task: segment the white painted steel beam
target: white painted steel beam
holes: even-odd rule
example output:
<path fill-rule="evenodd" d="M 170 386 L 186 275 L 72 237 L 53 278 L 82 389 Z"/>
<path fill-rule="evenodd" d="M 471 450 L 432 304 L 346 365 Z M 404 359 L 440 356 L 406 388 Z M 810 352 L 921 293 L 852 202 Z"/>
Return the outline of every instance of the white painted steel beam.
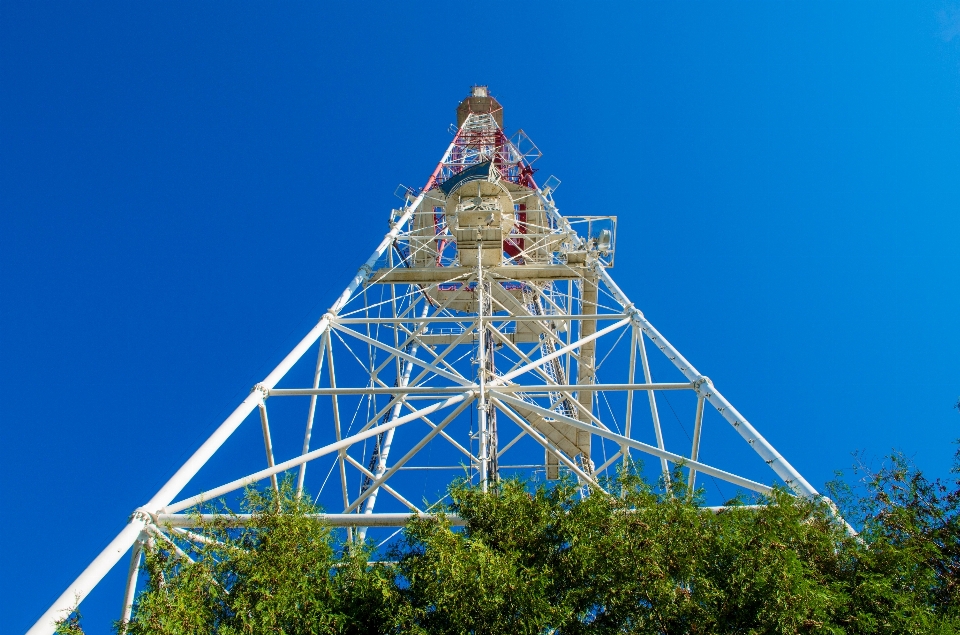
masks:
<path fill-rule="evenodd" d="M 456 383 L 466 386 L 471 384 L 471 381 L 461 375 L 450 372 L 437 367 L 436 365 L 412 356 L 405 352 L 367 336 L 345 327 L 341 327 L 334 323 L 331 326 L 339 332 L 343 333 L 389 353 L 405 361 L 408 361 L 429 371 Z"/>
<path fill-rule="evenodd" d="M 334 527 L 357 527 L 361 526 L 378 527 L 401 527 L 414 517 L 425 518 L 445 517 L 452 526 L 464 526 L 466 521 L 454 514 L 437 514 L 425 512 L 415 514 L 409 513 L 382 513 L 364 514 L 352 513 L 330 514 L 316 514 L 310 516 Z M 239 527 L 252 525 L 254 518 L 251 514 L 239 514 L 227 516 L 220 516 L 213 514 L 196 515 L 192 514 L 157 514 L 157 523 L 162 527 L 185 528 L 200 528 L 218 520 L 229 527 Z"/>
<path fill-rule="evenodd" d="M 665 450 L 664 441 L 659 416 L 658 407 L 655 394 L 652 391 L 647 393 L 652 421 L 654 429 L 657 446 L 660 450 Z M 649 383 L 653 381 L 643 337 L 640 337 L 637 342 L 640 353 L 641 361 L 645 380 Z M 660 457 L 663 478 L 668 485 L 670 478 L 670 471 L 666 458 Z"/>
<path fill-rule="evenodd" d="M 819 496 L 818 491 L 803 478 L 800 474 L 736 409 L 713 385 L 709 378 L 699 373 L 680 353 L 675 347 L 666 340 L 631 302 L 614 281 L 607 270 L 598 260 L 593 266 L 607 288 L 627 314 L 631 315 L 642 331 L 692 383 L 697 384 L 700 392 L 734 428 L 787 485 L 798 494 L 813 497 Z"/>
<path fill-rule="evenodd" d="M 702 422 L 704 407 L 704 399 L 703 395 L 698 395 L 693 434 L 690 458 L 694 461 L 698 461 L 699 455 L 700 442 L 702 431 Z M 696 470 L 691 467 L 689 471 L 688 484 L 690 491 L 691 497 L 695 491 L 696 475 Z"/>
<path fill-rule="evenodd" d="M 629 323 L 629 317 L 617 322 L 586 337 L 581 338 L 570 344 L 559 349 L 548 355 L 539 358 L 502 376 L 497 377 L 489 383 L 489 387 L 500 386 L 516 377 L 524 374 L 552 360 L 579 348 L 584 344 L 592 341 Z M 579 389 L 583 386 L 577 386 Z"/>
<path fill-rule="evenodd" d="M 363 431 L 308 453 L 280 463 L 273 467 L 265 469 L 175 503 L 165 505 L 157 511 L 163 513 L 174 513 L 214 499 L 280 473 L 304 463 L 347 448 L 358 442 L 417 419 L 421 416 L 464 401 L 473 393 L 466 393 L 448 399 L 443 402 L 426 407 L 412 414 L 401 416 L 386 424 L 369 428 Z"/>
<path fill-rule="evenodd" d="M 601 437 L 607 438 L 621 445 L 673 462 L 695 467 L 698 471 L 742 487 L 767 495 L 773 491 L 772 487 L 736 475 L 664 450 L 582 422 L 517 398 L 506 394 L 497 396 L 498 400 L 512 406 L 534 411 L 542 415 Z"/>
<path fill-rule="evenodd" d="M 337 323 L 342 325 L 351 324 L 376 324 L 449 323 L 460 324 L 467 326 L 479 321 L 493 323 L 528 322 L 543 322 L 547 321 L 560 322 L 576 321 L 580 319 L 579 315 L 550 314 L 545 316 L 533 315 L 502 315 L 480 316 L 473 315 L 465 317 L 457 316 L 429 316 L 425 318 L 397 317 L 353 318 L 337 317 Z M 631 316 L 621 313 L 614 314 L 597 314 L 596 321 L 617 321 Z"/>
<path fill-rule="evenodd" d="M 120 620 L 121 624 L 120 631 L 121 634 L 126 632 L 126 626 L 130 621 L 135 598 L 137 580 L 142 553 L 143 542 L 142 537 L 135 542 L 127 575 L 123 600 L 122 611 Z"/>
<path fill-rule="evenodd" d="M 509 265 L 486 268 L 486 273 L 495 279 L 524 281 L 543 280 L 579 280 L 586 272 L 583 267 L 563 265 Z M 475 268 L 463 267 L 411 268 L 396 268 L 376 271 L 370 278 L 370 284 L 420 283 L 444 282 L 452 278 L 476 272 Z"/>
<path fill-rule="evenodd" d="M 526 404 L 520 400 L 512 400 L 512 398 L 500 399 L 492 399 L 499 410 L 505 414 L 529 436 L 554 455 L 572 471 L 577 475 L 581 482 L 590 486 L 593 491 L 606 493 L 596 482 L 593 477 L 585 473 L 574 461 L 567 457 L 565 453 L 553 444 L 547 437 L 536 430 L 518 413 L 506 404 L 505 400 L 513 405 Z"/>
<path fill-rule="evenodd" d="M 414 513 L 420 513 L 421 511 L 418 507 L 409 501 L 394 489 L 382 482 L 377 489 L 382 488 L 394 497 L 398 501 L 409 509 Z M 344 459 L 352 465 L 363 474 L 372 478 L 377 479 L 376 475 L 370 471 L 358 461 L 348 454 L 344 453 Z"/>
<path fill-rule="evenodd" d="M 371 484 L 369 488 L 343 510 L 346 514 L 352 512 L 378 487 L 387 480 L 423 447 L 438 434 L 465 409 L 473 402 L 475 397 L 472 393 L 469 399 L 458 398 L 463 401 L 459 406 L 426 435 L 410 450 Z M 420 413 L 409 414 L 394 420 L 398 421 L 402 419 L 419 417 Z"/>
<path fill-rule="evenodd" d="M 273 448 L 265 399 L 264 397 L 258 406 L 261 421 L 261 425 L 267 462 L 267 467 L 273 467 L 275 463 Z M 279 492 L 278 482 L 275 474 L 271 478 L 271 483 L 275 492 Z"/>
<path fill-rule="evenodd" d="M 306 454 L 309 450 L 312 431 L 316 411 L 317 395 L 311 395 L 301 454 Z M 325 349 L 327 345 L 327 338 L 322 336 L 318 350 L 317 362 L 314 376 L 313 385 L 314 389 L 318 388 L 322 371 Z M 306 464 L 301 464 L 297 479 L 297 496 L 302 494 L 306 470 Z"/>

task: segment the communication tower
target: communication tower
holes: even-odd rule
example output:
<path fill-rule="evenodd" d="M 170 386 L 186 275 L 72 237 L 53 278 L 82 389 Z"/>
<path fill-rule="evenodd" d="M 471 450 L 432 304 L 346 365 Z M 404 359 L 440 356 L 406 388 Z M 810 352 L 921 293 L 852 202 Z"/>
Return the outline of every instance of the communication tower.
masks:
<path fill-rule="evenodd" d="M 151 499 L 133 511 L 126 526 L 49 608 L 28 633 L 46 633 L 127 554 L 131 554 L 121 616 L 131 616 L 143 546 L 154 539 L 180 545 L 199 540 L 190 508 L 263 482 L 275 488 L 282 473 L 294 473 L 297 491 L 323 492 L 329 483 L 340 492 L 333 500 L 324 499 L 327 522 L 347 529 L 351 540 L 365 537 L 369 528 L 400 527 L 413 514 L 432 513 L 450 479 L 460 474 L 483 486 L 509 473 L 555 480 L 565 471 L 579 480 L 585 496 L 605 488 L 601 476 L 646 454 L 667 482 L 675 465 L 682 464 L 692 485 L 699 473 L 757 493 L 770 493 L 771 484 L 739 475 L 741 464 L 727 470 L 699 461 L 705 409 L 714 408 L 781 481 L 799 496 L 819 496 L 816 490 L 772 447 L 748 420 L 656 329 L 613 280 L 617 217 L 561 214 L 554 197 L 559 181 L 552 176 L 539 185 L 533 176 L 540 151 L 521 129 L 509 137 L 504 131 L 503 108 L 484 86 L 475 86 L 458 107 L 453 138 L 421 190 L 398 189 L 404 204 L 390 213 L 387 234 L 322 318 Z M 263 444 L 249 453 L 251 469 L 238 465 L 234 480 L 209 486 L 193 478 L 241 425 L 260 427 Z M 658 400 L 682 391 L 691 395 L 690 437 L 683 448 L 667 448 Z M 654 362 L 673 366 L 674 381 L 655 381 Z M 273 448 L 297 448 L 278 457 Z M 284 446 L 281 436 L 298 438 Z"/>

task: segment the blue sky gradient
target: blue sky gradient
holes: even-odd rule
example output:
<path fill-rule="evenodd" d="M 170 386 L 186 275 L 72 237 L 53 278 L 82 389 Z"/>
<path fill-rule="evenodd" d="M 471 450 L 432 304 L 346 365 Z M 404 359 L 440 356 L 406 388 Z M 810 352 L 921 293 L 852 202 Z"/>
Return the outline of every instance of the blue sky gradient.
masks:
<path fill-rule="evenodd" d="M 4 2 L 0 7 L 0 375 L 7 396 L 0 431 L 0 455 L 7 479 L 0 524 L 5 553 L 0 573 L 0 614 L 4 632 L 23 632 L 148 498 L 320 316 L 384 233 L 396 183 L 421 186 L 446 146 L 455 107 L 472 83 L 484 83 L 504 105 L 507 130 L 523 127 L 543 151 L 538 179 L 557 174 L 562 212 L 619 215 L 616 279 L 647 316 L 817 488 L 850 463 L 856 449 L 875 459 L 898 447 L 934 476 L 948 475 L 960 422 L 960 235 L 960 3 L 900 3 L 783 2 L 570 4 L 534 3 L 466 4 L 323 6 L 311 3 L 78 3 Z M 124 564 L 109 575 L 84 606 L 91 633 L 105 632 L 119 613 Z"/>

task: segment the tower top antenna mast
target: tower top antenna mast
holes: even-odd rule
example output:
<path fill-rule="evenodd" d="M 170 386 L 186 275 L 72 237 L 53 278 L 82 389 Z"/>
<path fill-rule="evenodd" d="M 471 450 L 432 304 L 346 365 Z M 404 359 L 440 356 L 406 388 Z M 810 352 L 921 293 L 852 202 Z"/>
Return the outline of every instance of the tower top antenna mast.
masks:
<path fill-rule="evenodd" d="M 503 109 L 500 103 L 493 97 L 489 93 L 488 87 L 484 85 L 473 85 L 471 89 L 469 96 L 462 100 L 458 106 L 457 111 L 457 126 L 461 128 L 469 114 L 492 114 L 498 126 L 503 129 Z"/>

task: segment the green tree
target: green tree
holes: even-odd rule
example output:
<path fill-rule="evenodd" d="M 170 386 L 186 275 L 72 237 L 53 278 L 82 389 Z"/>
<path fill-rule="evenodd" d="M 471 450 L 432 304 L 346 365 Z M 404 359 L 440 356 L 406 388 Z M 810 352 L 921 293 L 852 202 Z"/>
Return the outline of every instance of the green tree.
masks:
<path fill-rule="evenodd" d="M 552 628 L 564 633 L 630 633 L 795 632 L 825 625 L 838 591 L 833 588 L 844 534 L 827 507 L 776 492 L 760 509 L 735 508 L 719 514 L 704 509 L 686 493 L 679 469 L 669 491 L 658 491 L 633 474 L 621 479 L 619 495 L 579 497 L 579 488 L 571 481 L 530 491 L 524 482 L 506 480 L 488 493 L 462 483 L 453 486 L 451 508 L 468 522 L 464 532 L 453 531 L 441 518 L 413 521 L 398 551 L 398 572 L 407 583 L 403 593 L 413 625 L 427 633 L 541 632 Z"/>
<path fill-rule="evenodd" d="M 847 588 L 848 602 L 841 608 L 845 616 L 838 621 L 847 625 L 851 633 L 898 633 L 957 632 L 960 628 L 960 586 L 957 581 L 960 570 L 960 479 L 954 477 L 953 483 L 928 479 L 900 453 L 893 453 L 878 471 L 871 470 L 861 462 L 855 470 L 864 476 L 855 487 L 840 479 L 829 484 L 828 488 L 844 514 L 862 528 L 859 540 L 849 544 L 844 554 L 846 560 L 843 580 Z M 960 473 L 960 452 L 955 457 L 954 474 Z"/>
<path fill-rule="evenodd" d="M 248 490 L 241 511 L 252 514 L 252 520 L 241 529 L 234 528 L 230 513 L 224 513 L 200 531 L 209 541 L 189 549 L 193 562 L 186 562 L 171 544 L 156 541 L 147 552 L 144 566 L 150 577 L 145 590 L 139 596 L 127 632 L 131 635 L 175 635 L 213 632 L 228 635 L 255 633 L 313 634 L 318 633 L 364 633 L 385 617 L 378 608 L 388 606 L 394 594 L 391 576 L 380 567 L 367 568 L 367 550 L 358 548 L 344 554 L 338 551 L 328 526 L 313 517 L 319 510 L 307 500 L 294 495 L 289 481 L 284 482 L 279 492 Z"/>
<path fill-rule="evenodd" d="M 538 634 L 835 633 L 839 634 L 950 633 L 960 632 L 960 481 L 929 480 L 901 455 L 895 454 L 878 471 L 860 469 L 853 485 L 839 478 L 829 488 L 841 511 L 862 532 L 851 537 L 827 501 L 797 498 L 780 489 L 756 500 L 735 499 L 717 513 L 702 506 L 702 491 L 688 492 L 680 466 L 672 473 L 669 488 L 644 481 L 637 470 L 627 469 L 601 491 L 585 496 L 572 478 L 539 485 L 517 480 L 500 481 L 486 491 L 462 481 L 452 484 L 446 512 L 459 514 L 466 526 L 452 528 L 445 514 L 411 520 L 401 540 L 385 555 L 391 562 L 371 564 L 373 544 L 339 543 L 309 500 L 296 497 L 289 480 L 279 490 L 249 490 L 240 509 L 253 519 L 240 529 L 227 509 L 196 531 L 207 541 L 174 544 L 158 535 L 148 547 L 144 567 L 148 580 L 126 628 L 131 635 L 302 633 Z M 78 613 L 61 620 L 58 633 L 81 635 Z"/>

